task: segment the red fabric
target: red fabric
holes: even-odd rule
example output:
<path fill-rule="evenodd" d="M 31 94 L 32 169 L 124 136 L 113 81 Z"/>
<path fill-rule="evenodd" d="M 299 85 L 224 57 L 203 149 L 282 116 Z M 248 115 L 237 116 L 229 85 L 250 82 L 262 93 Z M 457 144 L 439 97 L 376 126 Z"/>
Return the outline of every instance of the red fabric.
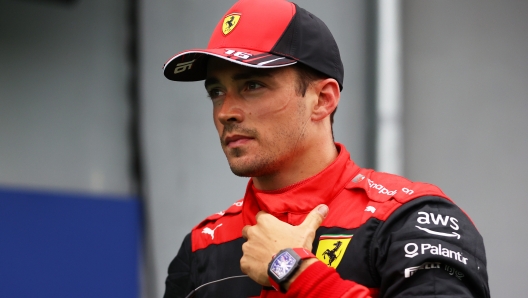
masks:
<path fill-rule="evenodd" d="M 361 169 L 350 160 L 350 156 L 342 144 L 336 143 L 339 154 L 335 161 L 322 171 L 314 176 L 295 184 L 278 190 L 270 191 L 263 191 L 255 188 L 252 180 L 249 181 L 246 192 L 242 209 L 245 225 L 256 225 L 255 215 L 261 210 L 268 212 L 283 221 L 293 225 L 298 225 L 303 222 L 305 218 L 314 208 L 320 204 L 325 204 L 330 205 L 333 200 L 343 191 L 345 186 Z"/>
<path fill-rule="evenodd" d="M 318 298 L 323 297 L 328 298 L 332 297 L 351 298 L 364 298 L 377 297 L 377 290 L 365 287 L 352 281 L 341 279 L 338 273 L 332 268 L 327 266 L 321 262 L 316 262 L 310 266 L 301 274 L 297 278 L 291 285 L 287 293 L 283 294 L 278 291 L 270 290 L 263 290 L 260 297 L 265 298 L 295 297 Z"/>
<path fill-rule="evenodd" d="M 303 248 L 293 248 L 294 251 L 298 254 L 301 259 L 301 260 L 309 258 L 315 258 L 316 256 L 311 252 Z"/>
<path fill-rule="evenodd" d="M 360 226 L 372 217 L 382 220 L 386 220 L 390 214 L 404 203 L 421 196 L 432 195 L 449 199 L 439 188 L 431 184 L 410 181 L 405 178 L 392 174 L 376 172 L 370 169 L 362 169 L 350 159 L 350 155 L 343 145 L 336 143 L 339 154 L 335 161 L 318 174 L 300 182 L 279 190 L 269 191 L 264 191 L 256 189 L 251 178 L 248 184 L 242 208 L 243 221 L 245 225 L 256 225 L 255 214 L 261 210 L 268 212 L 283 221 L 293 225 L 298 225 L 303 222 L 308 213 L 319 204 L 328 204 L 330 211 L 321 226 L 328 227 L 338 226 L 344 228 L 355 228 Z M 368 205 L 376 209 L 375 213 L 363 212 Z M 362 215 L 350 218 L 349 214 Z M 355 177 L 362 177 L 360 180 Z"/>
<path fill-rule="evenodd" d="M 350 228 L 358 227 L 364 223 L 372 216 L 384 220 L 396 209 L 404 203 L 417 197 L 429 194 L 446 197 L 435 185 L 419 183 L 414 183 L 402 177 L 385 173 L 379 173 L 366 169 L 362 169 L 350 159 L 350 155 L 343 145 L 336 143 L 339 154 L 335 161 L 317 175 L 285 188 L 273 191 L 264 191 L 256 189 L 251 179 L 247 187 L 242 208 L 243 221 L 245 225 L 256 225 L 255 215 L 261 210 L 268 212 L 283 221 L 293 225 L 298 225 L 303 222 L 308 213 L 319 204 L 328 204 L 330 211 L 321 226 L 331 227 L 336 226 Z M 306 269 L 292 285 L 286 296 L 277 291 L 269 290 L 262 290 L 261 297 L 378 297 L 378 290 L 368 288 L 348 280 L 343 280 L 335 270 L 321 262 L 317 262 Z M 364 211 L 367 206 L 374 206 L 378 210 L 374 213 Z M 380 185 L 391 190 L 380 191 L 376 185 Z M 364 215 L 350 218 L 351 214 Z M 358 175 L 363 179 L 357 179 Z"/>
<path fill-rule="evenodd" d="M 345 280 L 341 279 L 338 273 L 332 268 L 327 266 L 321 262 L 316 262 L 303 271 L 291 285 L 285 297 L 304 297 L 308 298 L 313 297 L 346 297 L 363 298 L 372 297 L 369 289 L 352 281 Z"/>
<path fill-rule="evenodd" d="M 244 199 L 235 203 L 230 208 L 209 217 L 192 230 L 192 252 L 204 248 L 212 244 L 220 244 L 240 237 L 243 225 L 256 225 L 255 215 L 262 210 L 271 214 L 283 221 L 298 226 L 318 204 L 328 204 L 329 212 L 321 226 L 327 227 L 356 228 L 360 226 L 372 217 L 384 220 L 402 204 L 420 196 L 431 195 L 446 197 L 435 185 L 413 182 L 398 176 L 360 168 L 350 159 L 350 155 L 343 145 L 336 143 L 339 154 L 335 161 L 317 175 L 285 188 L 273 191 L 263 191 L 255 188 L 252 180 L 249 181 Z M 261 297 L 378 297 L 377 289 L 370 289 L 349 280 L 343 280 L 335 270 L 320 262 L 310 265 L 295 281 L 286 295 L 268 288 L 262 291 Z M 376 212 L 368 212 L 367 206 L 374 208 Z"/>
<path fill-rule="evenodd" d="M 212 244 L 221 244 L 240 238 L 242 229 L 245 225 L 240 215 L 242 208 L 243 200 L 239 200 L 232 205 L 231 207 L 224 211 L 219 212 L 208 217 L 194 228 L 192 231 L 192 252 L 196 252 L 197 250 L 205 248 Z"/>
<path fill-rule="evenodd" d="M 244 226 L 256 224 L 255 215 L 261 210 L 268 212 L 283 221 L 293 225 L 299 225 L 313 208 L 322 203 L 329 205 L 329 213 L 321 225 L 325 227 L 357 228 L 372 217 L 384 220 L 395 210 L 406 202 L 421 196 L 432 195 L 448 198 L 434 185 L 410 181 L 402 177 L 386 173 L 379 173 L 369 169 L 361 169 L 350 159 L 350 155 L 343 145 L 336 143 L 339 154 L 335 161 L 322 171 L 314 176 L 293 185 L 274 191 L 262 191 L 255 188 L 252 179 L 248 183 L 244 199 L 236 202 L 227 210 L 211 215 L 195 227 L 192 232 L 192 248 L 193 252 L 213 244 L 221 244 L 241 237 L 241 231 Z M 368 207 L 375 207 L 375 213 L 364 211 Z M 382 189 L 386 189 L 391 194 L 386 194 Z"/>

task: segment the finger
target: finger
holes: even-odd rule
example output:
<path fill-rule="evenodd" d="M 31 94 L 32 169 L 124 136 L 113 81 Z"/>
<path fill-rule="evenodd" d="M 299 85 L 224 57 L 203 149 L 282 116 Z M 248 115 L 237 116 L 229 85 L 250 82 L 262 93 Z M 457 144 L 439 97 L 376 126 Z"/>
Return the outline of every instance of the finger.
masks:
<path fill-rule="evenodd" d="M 267 215 L 268 213 L 264 211 L 259 211 L 256 215 L 255 217 L 257 222 L 259 221 L 259 217 L 264 216 L 262 215 Z"/>
<path fill-rule="evenodd" d="M 248 230 L 251 226 L 249 225 L 247 225 L 243 227 L 242 232 L 242 237 L 247 240 L 248 240 Z"/>
<path fill-rule="evenodd" d="M 328 206 L 321 204 L 310 212 L 301 225 L 302 226 L 310 229 L 315 230 L 319 227 L 329 211 Z"/>
<path fill-rule="evenodd" d="M 240 268 L 242 272 L 242 273 L 247 274 L 247 270 L 246 270 L 248 266 L 247 267 L 246 257 L 243 255 L 240 261 Z"/>

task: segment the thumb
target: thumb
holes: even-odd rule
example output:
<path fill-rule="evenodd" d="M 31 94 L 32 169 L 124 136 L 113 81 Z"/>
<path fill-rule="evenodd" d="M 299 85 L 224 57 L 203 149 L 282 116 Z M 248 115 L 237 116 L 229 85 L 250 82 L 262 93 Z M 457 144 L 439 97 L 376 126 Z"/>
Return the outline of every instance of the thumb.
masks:
<path fill-rule="evenodd" d="M 319 227 L 326 216 L 327 216 L 329 209 L 327 205 L 321 204 L 312 210 L 305 219 L 301 225 L 301 226 L 315 230 Z"/>

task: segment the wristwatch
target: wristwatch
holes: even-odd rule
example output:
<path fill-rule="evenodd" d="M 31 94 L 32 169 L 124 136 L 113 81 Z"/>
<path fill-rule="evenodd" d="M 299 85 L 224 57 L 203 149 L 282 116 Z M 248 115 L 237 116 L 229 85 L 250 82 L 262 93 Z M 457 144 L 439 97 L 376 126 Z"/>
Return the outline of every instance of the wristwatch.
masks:
<path fill-rule="evenodd" d="M 269 280 L 272 286 L 277 290 L 283 293 L 287 292 L 284 285 L 298 269 L 303 259 L 316 257 L 313 253 L 303 248 L 287 248 L 280 251 L 274 256 L 269 264 L 268 268 L 268 272 Z"/>

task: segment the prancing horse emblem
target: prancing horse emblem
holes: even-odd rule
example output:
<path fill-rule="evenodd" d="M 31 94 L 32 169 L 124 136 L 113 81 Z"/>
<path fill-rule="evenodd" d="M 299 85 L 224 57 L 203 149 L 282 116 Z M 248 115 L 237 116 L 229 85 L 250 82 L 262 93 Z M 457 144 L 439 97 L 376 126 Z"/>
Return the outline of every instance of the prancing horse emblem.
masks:
<path fill-rule="evenodd" d="M 353 236 L 352 234 L 324 234 L 319 237 L 319 241 L 316 253 L 316 257 L 330 267 L 337 269 L 343 258 L 346 257 L 346 251 L 349 244 Z"/>
<path fill-rule="evenodd" d="M 224 35 L 226 35 L 230 33 L 237 25 L 241 17 L 241 14 L 237 13 L 233 13 L 226 16 L 223 21 L 222 27 L 222 31 Z"/>
<path fill-rule="evenodd" d="M 328 249 L 322 254 L 325 260 L 326 260 L 326 256 L 328 256 L 328 266 L 331 266 L 334 261 L 338 258 L 341 252 L 342 251 L 338 251 L 342 244 L 342 241 L 338 241 L 332 245 L 334 245 L 334 247 L 332 250 Z M 337 255 L 336 253 L 337 251 Z"/>

